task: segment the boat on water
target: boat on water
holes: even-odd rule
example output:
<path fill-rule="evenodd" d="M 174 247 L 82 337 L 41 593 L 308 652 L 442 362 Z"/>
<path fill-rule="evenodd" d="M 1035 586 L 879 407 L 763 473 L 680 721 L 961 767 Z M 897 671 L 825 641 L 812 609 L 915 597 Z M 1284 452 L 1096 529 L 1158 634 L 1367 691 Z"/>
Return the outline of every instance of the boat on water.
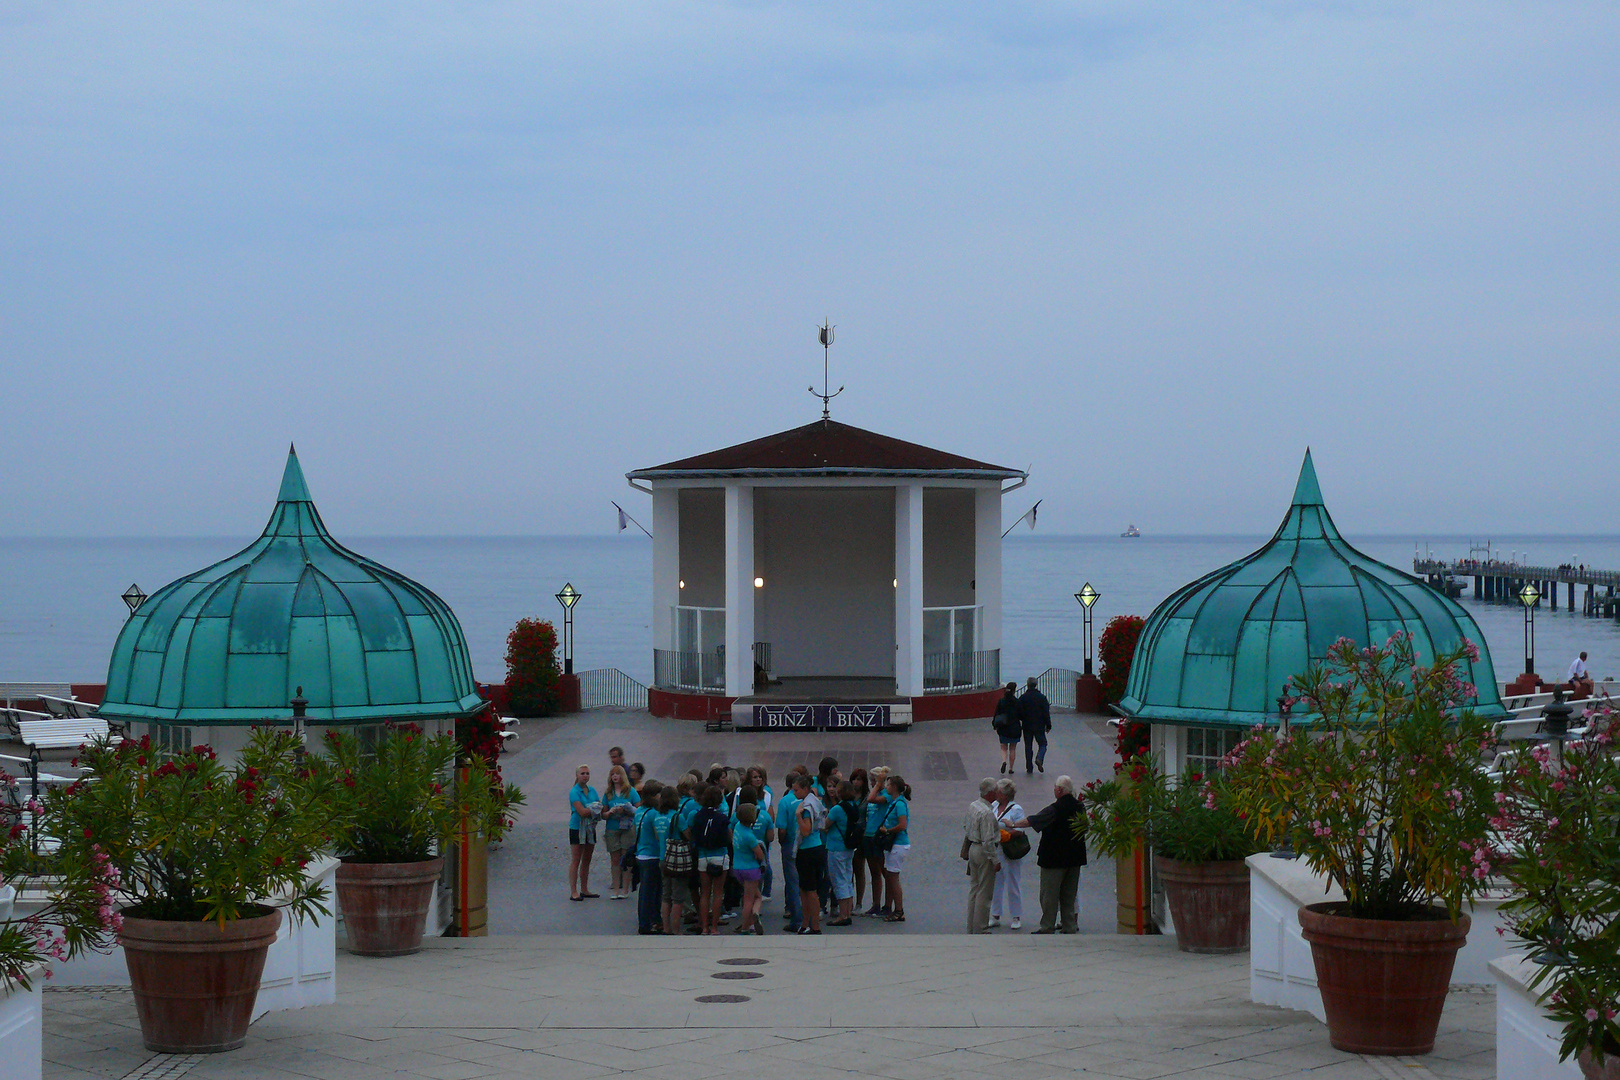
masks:
<path fill-rule="evenodd" d="M 1141 534 L 1137 527 L 1133 524 L 1129 524 L 1126 530 L 1119 535 L 1123 538 L 1139 538 Z"/>

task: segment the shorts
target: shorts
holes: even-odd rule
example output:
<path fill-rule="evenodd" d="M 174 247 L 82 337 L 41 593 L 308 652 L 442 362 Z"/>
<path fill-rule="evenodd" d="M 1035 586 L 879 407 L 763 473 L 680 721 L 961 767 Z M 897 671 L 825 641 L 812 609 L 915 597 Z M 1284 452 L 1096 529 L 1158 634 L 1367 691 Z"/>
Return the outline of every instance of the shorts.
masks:
<path fill-rule="evenodd" d="M 727 861 L 725 857 L 707 857 L 697 860 L 699 871 L 707 877 L 714 877 L 723 875 L 727 869 Z"/>
<path fill-rule="evenodd" d="M 605 830 L 605 844 L 607 851 L 611 854 L 617 854 L 629 850 L 632 846 L 632 834 L 630 829 Z"/>
<path fill-rule="evenodd" d="M 854 881 L 853 876 L 854 852 L 831 850 L 827 851 L 828 873 L 833 900 L 851 899 L 854 894 Z"/>
<path fill-rule="evenodd" d="M 813 892 L 821 895 L 825 890 L 824 885 L 827 863 L 825 847 L 819 846 L 800 849 L 795 856 L 795 863 L 801 892 Z"/>
<path fill-rule="evenodd" d="M 1017 745 L 1021 740 L 1021 735 L 1017 733 L 1010 735 L 1000 735 L 999 738 L 1000 745 L 1004 746 L 1010 746 Z"/>
<path fill-rule="evenodd" d="M 662 880 L 663 902 L 684 907 L 690 907 L 693 903 L 693 894 L 689 875 L 685 874 L 666 875 Z"/>
<path fill-rule="evenodd" d="M 733 869 L 732 874 L 739 882 L 757 882 L 761 880 L 763 871 L 757 867 L 752 869 Z"/>
<path fill-rule="evenodd" d="M 582 830 L 569 828 L 569 842 L 571 846 L 575 846 L 583 844 L 586 846 L 594 846 L 595 842 L 594 833 L 590 830 Z M 581 839 L 583 831 L 585 838 Z"/>
<path fill-rule="evenodd" d="M 897 844 L 887 852 L 884 862 L 884 868 L 886 872 L 899 874 L 901 871 L 910 848 L 909 844 Z"/>

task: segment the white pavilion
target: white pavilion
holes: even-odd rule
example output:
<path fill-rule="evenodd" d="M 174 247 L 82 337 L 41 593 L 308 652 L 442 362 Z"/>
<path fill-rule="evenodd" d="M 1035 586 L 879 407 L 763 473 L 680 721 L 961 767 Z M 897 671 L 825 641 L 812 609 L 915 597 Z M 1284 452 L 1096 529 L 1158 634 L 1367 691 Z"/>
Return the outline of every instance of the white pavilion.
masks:
<path fill-rule="evenodd" d="M 1027 473 L 910 443 L 823 418 L 800 428 L 626 474 L 632 486 L 652 495 L 654 684 L 649 704 L 660 715 L 715 720 L 728 710 L 736 726 L 797 728 L 902 727 L 917 718 L 989 715 L 1000 676 L 1002 495 L 1025 483 Z"/>

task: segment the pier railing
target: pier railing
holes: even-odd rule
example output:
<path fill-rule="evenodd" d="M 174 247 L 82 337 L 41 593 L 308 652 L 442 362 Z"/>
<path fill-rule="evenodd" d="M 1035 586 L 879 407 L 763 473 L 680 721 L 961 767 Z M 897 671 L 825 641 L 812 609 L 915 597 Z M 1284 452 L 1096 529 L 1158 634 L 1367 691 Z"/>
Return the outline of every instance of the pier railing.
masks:
<path fill-rule="evenodd" d="M 953 693 L 976 689 L 985 689 L 999 684 L 1000 668 L 1000 649 L 995 650 L 925 652 L 923 656 L 924 694 Z"/>
<path fill-rule="evenodd" d="M 581 710 L 612 708 L 644 710 L 648 707 L 648 688 L 618 668 L 602 668 L 582 671 L 576 673 L 580 683 Z"/>
<path fill-rule="evenodd" d="M 1484 560 L 1462 559 L 1452 561 L 1414 558 L 1414 572 L 1419 575 L 1449 575 L 1455 577 L 1492 577 L 1531 581 L 1555 581 L 1562 583 L 1620 588 L 1620 571 L 1604 570 L 1582 566 L 1536 566 L 1501 560 Z"/>
<path fill-rule="evenodd" d="M 1053 667 L 1043 672 L 1037 679 L 1038 688 L 1052 706 L 1073 709 L 1077 707 L 1076 695 L 1077 685 L 1080 673 L 1072 669 Z"/>

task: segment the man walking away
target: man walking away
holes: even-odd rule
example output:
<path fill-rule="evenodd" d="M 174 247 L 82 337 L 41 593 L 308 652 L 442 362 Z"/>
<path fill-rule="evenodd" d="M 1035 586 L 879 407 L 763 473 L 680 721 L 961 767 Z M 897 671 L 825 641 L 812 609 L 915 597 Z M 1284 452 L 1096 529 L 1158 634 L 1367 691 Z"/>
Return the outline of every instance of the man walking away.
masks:
<path fill-rule="evenodd" d="M 1026 691 L 1019 697 L 1019 714 L 1026 757 L 1026 774 L 1033 774 L 1037 766 L 1044 774 L 1044 760 L 1048 747 L 1047 733 L 1052 727 L 1049 701 L 1038 688 L 1037 677 L 1028 677 Z M 1039 745 L 1038 753 L 1033 752 L 1035 742 Z"/>
<path fill-rule="evenodd" d="M 1040 875 L 1041 926 L 1034 933 L 1047 934 L 1057 932 L 1060 914 L 1062 934 L 1078 933 L 1077 900 L 1080 867 L 1086 865 L 1087 855 L 1084 839 L 1084 817 L 1080 801 L 1076 798 L 1072 778 L 1060 775 L 1054 786 L 1056 801 L 1030 817 L 1030 824 L 1041 836 L 1037 857 Z"/>
<path fill-rule="evenodd" d="M 970 880 L 967 917 L 967 932 L 971 934 L 989 933 L 989 915 L 996 874 L 1000 866 L 999 827 L 991 799 L 997 788 L 997 779 L 985 778 L 979 784 L 980 795 L 968 808 L 964 823 L 964 836 L 960 857 L 967 862 L 967 875 Z"/>

